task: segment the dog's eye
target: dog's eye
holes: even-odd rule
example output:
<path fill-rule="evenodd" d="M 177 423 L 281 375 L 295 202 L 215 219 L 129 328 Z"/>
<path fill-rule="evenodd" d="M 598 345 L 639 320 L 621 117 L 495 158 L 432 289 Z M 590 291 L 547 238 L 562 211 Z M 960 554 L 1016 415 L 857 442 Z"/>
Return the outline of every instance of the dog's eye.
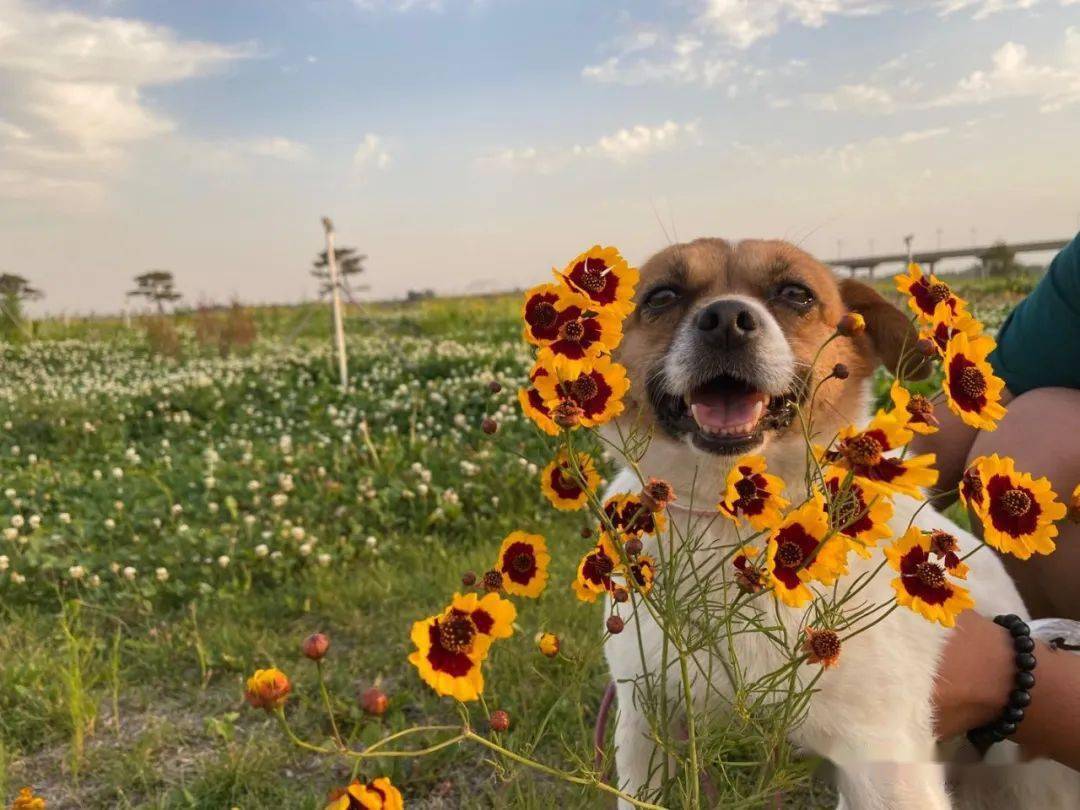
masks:
<path fill-rule="evenodd" d="M 813 304 L 815 299 L 813 292 L 803 284 L 795 283 L 787 283 L 782 285 L 777 289 L 776 297 L 784 302 L 801 310 L 805 310 Z"/>
<path fill-rule="evenodd" d="M 643 306 L 648 309 L 655 310 L 663 309 L 678 300 L 680 293 L 675 287 L 661 287 L 649 292 L 646 296 L 643 302 Z"/>

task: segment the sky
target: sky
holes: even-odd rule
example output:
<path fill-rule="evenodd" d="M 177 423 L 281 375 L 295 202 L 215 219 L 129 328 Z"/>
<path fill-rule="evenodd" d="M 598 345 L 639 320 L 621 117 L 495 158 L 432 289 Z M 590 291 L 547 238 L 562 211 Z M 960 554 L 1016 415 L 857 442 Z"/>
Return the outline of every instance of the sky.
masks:
<path fill-rule="evenodd" d="M 333 218 L 340 243 L 367 253 L 367 296 L 384 299 L 427 287 L 448 294 L 531 286 L 593 243 L 614 244 L 636 263 L 670 242 L 703 236 L 787 238 L 822 258 L 900 250 L 903 234 L 914 233 L 916 249 L 1004 240 L 1066 238 L 1080 227 L 1080 0 L 173 0 L 0 0 L 0 271 L 24 275 L 47 294 L 35 312 L 119 312 L 134 275 L 154 267 L 172 271 L 186 302 L 290 302 L 312 297 L 318 287 L 307 271 L 323 240 L 320 216 Z"/>

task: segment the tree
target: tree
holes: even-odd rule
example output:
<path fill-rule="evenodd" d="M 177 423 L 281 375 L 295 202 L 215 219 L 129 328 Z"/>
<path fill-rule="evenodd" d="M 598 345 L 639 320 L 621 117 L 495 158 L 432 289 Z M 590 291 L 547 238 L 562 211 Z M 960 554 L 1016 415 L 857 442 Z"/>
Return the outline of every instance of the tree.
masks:
<path fill-rule="evenodd" d="M 1004 242 L 997 242 L 982 254 L 983 263 L 991 277 L 1011 277 L 1020 273 L 1023 268 L 1016 261 L 1016 252 Z"/>
<path fill-rule="evenodd" d="M 13 298 L 19 301 L 36 300 L 44 297 L 43 291 L 32 287 L 29 281 L 20 275 L 4 273 L 0 275 L 0 297 L 7 299 Z"/>
<path fill-rule="evenodd" d="M 340 286 L 350 303 L 354 303 L 353 290 L 349 280 L 350 276 L 356 276 L 366 271 L 363 263 L 368 257 L 363 254 L 358 254 L 356 249 L 347 247 L 334 248 L 340 282 Z M 324 297 L 330 294 L 332 287 L 330 279 L 328 256 L 327 250 L 322 250 L 313 262 L 311 274 L 320 281 L 320 297 Z M 357 287 L 356 291 L 361 291 L 367 287 Z"/>
<path fill-rule="evenodd" d="M 45 296 L 42 291 L 32 286 L 26 278 L 16 274 L 2 273 L 0 277 L 0 335 L 9 340 L 30 336 L 24 323 L 22 303 L 26 301 L 39 299 Z"/>
<path fill-rule="evenodd" d="M 175 281 L 172 273 L 164 270 L 152 270 L 135 277 L 136 288 L 126 293 L 130 297 L 143 297 L 149 302 L 156 304 L 159 314 L 164 314 L 164 303 L 178 301 L 182 296 L 175 288 Z"/>

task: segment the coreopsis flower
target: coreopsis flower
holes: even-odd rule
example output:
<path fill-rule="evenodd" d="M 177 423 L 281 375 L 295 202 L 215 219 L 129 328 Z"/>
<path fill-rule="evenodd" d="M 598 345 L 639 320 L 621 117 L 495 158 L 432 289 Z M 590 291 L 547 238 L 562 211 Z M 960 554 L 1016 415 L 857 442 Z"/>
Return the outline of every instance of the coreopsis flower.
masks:
<path fill-rule="evenodd" d="M 775 526 L 780 520 L 782 512 L 790 503 L 780 495 L 785 484 L 779 477 L 766 472 L 766 462 L 763 456 L 751 455 L 740 458 L 727 477 L 725 492 L 717 507 L 720 512 L 737 523 L 745 519 L 756 532 Z"/>
<path fill-rule="evenodd" d="M 548 579 L 548 566 L 550 558 L 543 536 L 514 531 L 504 539 L 500 548 L 496 569 L 501 572 L 503 589 L 509 594 L 518 596 L 535 598 L 539 596 L 546 586 Z"/>
<path fill-rule="evenodd" d="M 821 493 L 814 493 L 813 497 L 801 506 L 787 514 L 770 535 L 766 551 L 766 569 L 776 597 L 789 606 L 799 607 L 812 600 L 813 594 L 806 583 L 814 580 L 828 586 L 847 571 L 846 563 L 847 547 L 843 538 L 836 535 L 828 538 L 829 526 Z"/>
<path fill-rule="evenodd" d="M 814 664 L 821 664 L 823 668 L 827 669 L 837 665 L 841 650 L 841 643 L 838 635 L 834 630 L 824 629 L 806 628 L 802 647 L 807 656 L 807 663 Z"/>
<path fill-rule="evenodd" d="M 643 594 L 648 594 L 652 589 L 656 574 L 656 561 L 652 556 L 641 554 L 629 564 L 629 576 Z"/>
<path fill-rule="evenodd" d="M 893 536 L 889 521 L 893 515 L 893 506 L 889 498 L 880 491 L 869 490 L 860 484 L 858 478 L 852 478 L 845 487 L 846 471 L 836 467 L 829 467 L 824 472 L 824 492 L 828 502 L 822 505 L 831 516 L 831 524 L 835 531 L 851 540 L 849 546 L 865 559 L 871 556 L 870 550 L 881 540 Z"/>
<path fill-rule="evenodd" d="M 957 333 L 949 340 L 943 364 L 945 377 L 943 385 L 949 408 L 967 424 L 978 429 L 989 431 L 996 429 L 997 423 L 1007 412 L 1000 402 L 1004 381 L 995 375 L 987 359 L 993 348 L 993 342 L 987 339 L 970 340 L 964 333 Z"/>
<path fill-rule="evenodd" d="M 767 577 L 765 571 L 754 562 L 760 553 L 760 549 L 750 546 L 744 546 L 733 559 L 733 566 L 735 570 L 735 580 L 740 589 L 747 593 L 757 593 L 765 587 Z"/>
<path fill-rule="evenodd" d="M 557 455 L 541 472 L 541 490 L 549 502 L 559 511 L 573 511 L 583 508 L 588 500 L 588 494 L 595 491 L 600 483 L 600 478 L 592 459 L 587 453 L 576 453 L 577 468 L 584 481 L 584 485 L 575 472 L 568 452 L 564 449 L 560 449 Z"/>
<path fill-rule="evenodd" d="M 30 787 L 22 787 L 12 804 L 10 810 L 45 810 L 46 806 L 46 802 L 44 798 L 36 795 Z"/>
<path fill-rule="evenodd" d="M 291 684 L 287 676 L 276 668 L 257 670 L 246 682 L 245 697 L 254 708 L 261 708 L 269 712 L 281 708 L 285 703 L 291 690 Z"/>
<path fill-rule="evenodd" d="M 573 259 L 557 276 L 567 287 L 588 298 L 592 307 L 601 311 L 610 312 L 622 320 L 635 309 L 632 299 L 639 276 L 637 269 L 630 266 L 614 247 L 602 247 L 597 245 Z"/>
<path fill-rule="evenodd" d="M 560 377 L 552 370 L 535 378 L 534 383 L 546 407 L 553 412 L 562 402 L 569 402 L 580 408 L 579 423 L 585 427 L 594 427 L 610 421 L 624 409 L 622 399 L 629 387 L 625 368 L 608 357 L 604 356 L 584 362 L 576 373 L 566 374 Z"/>
<path fill-rule="evenodd" d="M 557 635 L 548 632 L 544 632 L 537 635 L 537 647 L 542 654 L 547 657 L 554 657 L 558 655 L 560 647 L 560 641 Z"/>
<path fill-rule="evenodd" d="M 908 303 L 913 312 L 924 322 L 930 322 L 938 304 L 945 303 L 952 314 L 964 309 L 964 303 L 953 292 L 949 286 L 932 274 L 924 275 L 919 265 L 915 263 L 909 263 L 907 274 L 899 274 L 894 277 L 897 290 L 908 295 Z"/>
<path fill-rule="evenodd" d="M 1077 485 L 1072 492 L 1069 507 L 1069 517 L 1072 522 L 1076 523 L 1080 523 L 1080 484 Z"/>
<path fill-rule="evenodd" d="M 518 390 L 518 397 L 523 413 L 531 419 L 541 430 L 550 435 L 557 436 L 561 429 L 552 418 L 551 408 L 546 405 L 543 396 L 536 386 L 537 379 L 550 374 L 549 369 L 539 364 L 535 364 L 530 374 L 530 386 Z"/>
<path fill-rule="evenodd" d="M 921 394 L 908 391 L 899 381 L 895 379 L 890 390 L 890 395 L 893 405 L 892 412 L 902 426 L 917 434 L 928 435 L 935 433 L 939 428 L 939 422 L 934 413 L 934 406 L 928 398 Z"/>
<path fill-rule="evenodd" d="M 1035 478 L 1029 474 L 1016 471 L 1014 462 L 1011 458 L 994 455 L 976 458 L 965 475 L 965 479 L 976 478 L 981 482 L 981 498 L 978 502 L 970 496 L 964 500 L 982 521 L 984 542 L 1000 551 L 1012 554 L 1021 559 L 1028 559 L 1033 553 L 1050 554 L 1057 548 L 1053 539 L 1059 532 L 1054 522 L 1065 517 L 1067 511 L 1065 505 L 1058 501 L 1047 478 Z M 965 485 L 961 482 L 961 493 Z"/>
<path fill-rule="evenodd" d="M 618 531 L 621 537 L 636 537 L 660 533 L 666 530 L 667 518 L 664 511 L 651 509 L 649 504 L 639 494 L 623 493 L 609 497 L 603 504 L 603 511 L 611 525 Z"/>
<path fill-rule="evenodd" d="M 935 308 L 929 324 L 920 331 L 920 338 L 928 339 L 933 345 L 938 355 L 943 358 L 949 341 L 954 334 L 961 333 L 966 334 L 971 341 L 981 337 L 992 342 L 992 339 L 983 334 L 982 325 L 963 309 L 959 309 L 954 313 L 946 302 L 939 302 Z"/>
<path fill-rule="evenodd" d="M 591 311 L 587 299 L 564 287 L 548 284 L 528 290 L 522 314 L 525 320 L 524 336 L 527 341 L 540 347 L 539 361 L 545 365 L 566 369 L 569 374 L 579 369 L 582 360 L 596 357 L 615 348 L 622 339 L 621 323 L 615 314 Z"/>
<path fill-rule="evenodd" d="M 480 598 L 476 593 L 471 592 L 463 595 L 455 593 L 450 605 L 445 609 L 444 616 L 451 619 L 461 616 L 466 616 L 471 620 L 478 634 L 495 639 L 511 637 L 513 630 L 513 623 L 516 618 L 516 609 L 512 602 L 503 598 L 497 593 L 489 593 Z M 536 539 L 543 543 L 543 538 L 536 536 L 528 536 Z"/>
<path fill-rule="evenodd" d="M 887 494 L 893 491 L 919 498 L 923 497 L 920 488 L 931 486 L 937 481 L 938 472 L 932 468 L 935 458 L 934 453 L 902 458 L 884 455 L 890 451 L 902 447 L 912 439 L 913 435 L 892 413 L 877 413 L 865 430 L 861 431 L 850 425 L 840 431 L 835 450 L 817 450 L 821 458 L 831 464 L 853 472 L 856 478 L 870 487 Z"/>
<path fill-rule="evenodd" d="M 836 327 L 836 332 L 842 336 L 853 337 L 862 334 L 866 329 L 866 322 L 862 315 L 856 312 L 847 312 L 841 318 Z"/>
<path fill-rule="evenodd" d="M 444 613 L 413 623 L 411 639 L 417 649 L 407 659 L 415 666 L 421 678 L 440 695 L 451 696 L 461 701 L 477 700 L 484 686 L 481 664 L 492 642 L 492 636 L 480 632 L 471 615 L 467 613 L 448 614 Z"/>
<path fill-rule="evenodd" d="M 403 810 L 404 805 L 401 793 L 385 776 L 366 783 L 356 780 L 347 787 L 334 790 L 330 793 L 329 802 L 323 810 Z"/>
<path fill-rule="evenodd" d="M 985 488 L 977 464 L 971 464 L 963 474 L 958 489 L 958 494 L 961 501 L 967 509 L 978 513 L 985 503 Z"/>
<path fill-rule="evenodd" d="M 599 595 L 613 589 L 612 575 L 615 571 L 619 560 L 618 555 L 607 535 L 602 534 L 596 546 L 583 556 L 578 566 L 576 578 L 572 586 L 579 600 L 594 603 Z"/>
<path fill-rule="evenodd" d="M 945 627 L 954 627 L 957 614 L 975 605 L 966 588 L 951 580 L 949 574 L 955 575 L 959 567 L 954 563 L 951 568 L 945 558 L 934 552 L 930 536 L 917 527 L 913 526 L 903 536 L 885 549 L 885 555 L 889 565 L 900 575 L 891 582 L 898 603 Z"/>
<path fill-rule="evenodd" d="M 670 483 L 661 479 L 651 477 L 640 493 L 641 500 L 653 511 L 660 511 L 664 509 L 671 503 L 678 500 Z"/>

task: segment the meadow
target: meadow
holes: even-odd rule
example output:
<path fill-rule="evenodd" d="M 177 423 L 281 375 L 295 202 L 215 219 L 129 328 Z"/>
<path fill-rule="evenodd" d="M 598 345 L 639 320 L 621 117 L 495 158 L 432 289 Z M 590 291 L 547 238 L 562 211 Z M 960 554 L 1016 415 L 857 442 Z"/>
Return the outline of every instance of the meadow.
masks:
<path fill-rule="evenodd" d="M 493 658 L 485 692 L 486 707 L 506 709 L 514 720 L 507 737 L 543 761 L 590 762 L 592 724 L 606 678 L 601 649 L 601 607 L 574 600 L 569 588 L 582 547 L 582 517 L 554 511 L 539 494 L 538 475 L 551 452 L 515 400 L 532 358 L 521 338 L 517 296 L 350 308 L 348 318 L 351 389 L 340 391 L 330 349 L 328 312 L 319 306 L 268 308 L 246 313 L 248 339 L 235 345 L 206 339 L 205 321 L 191 315 L 125 326 L 118 321 L 40 322 L 33 338 L 0 348 L 0 527 L 0 799 L 9 802 L 23 785 L 33 785 L 53 808 L 320 808 L 328 789 L 350 780 L 350 765 L 294 749 L 267 716 L 243 704 L 244 679 L 256 668 L 277 665 L 296 684 L 289 711 L 301 733 L 325 739 L 313 666 L 301 656 L 300 641 L 315 630 L 332 639 L 326 669 L 341 730 L 360 743 L 419 722 L 455 722 L 455 708 L 422 685 L 407 661 L 410 623 L 439 609 L 466 571 L 486 571 L 505 535 L 518 528 L 545 535 L 552 552 L 552 582 L 545 594 L 519 614 L 515 653 Z M 463 744 L 420 759 L 387 759 L 381 765 L 413 807 L 608 807 L 601 794 L 542 777 Z M 993 327 L 1031 283 L 990 280 L 957 288 Z M 784 807 L 827 806 L 830 796 L 807 765 L 795 774 Z M 375 684 L 389 697 L 389 710 L 376 718 L 365 713 L 357 696 Z M 541 630 L 559 634 L 563 651 L 552 660 L 538 654 L 532 639 Z M 480 427 L 486 416 L 500 424 L 493 436 Z"/>

